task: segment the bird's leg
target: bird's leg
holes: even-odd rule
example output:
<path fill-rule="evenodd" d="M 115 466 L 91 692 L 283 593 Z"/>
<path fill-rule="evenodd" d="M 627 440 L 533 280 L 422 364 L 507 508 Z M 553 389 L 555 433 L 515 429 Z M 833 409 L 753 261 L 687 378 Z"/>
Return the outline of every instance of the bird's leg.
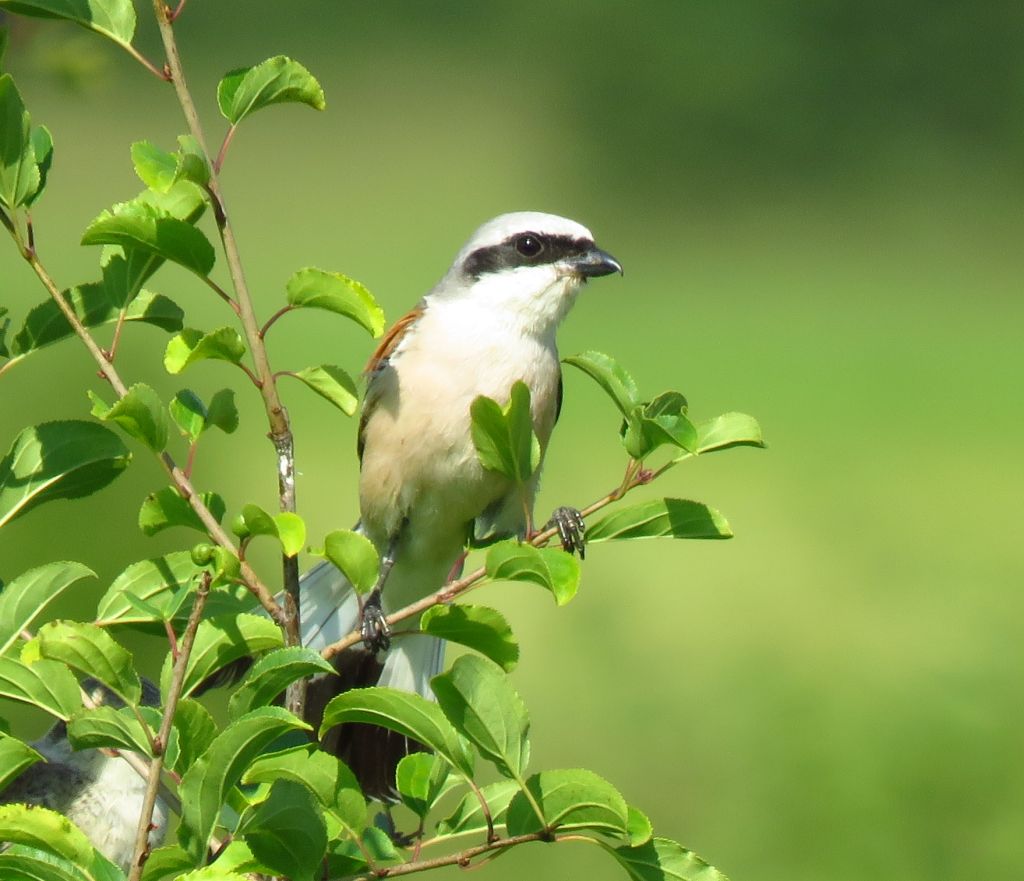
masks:
<path fill-rule="evenodd" d="M 585 523 L 582 515 L 579 510 L 565 506 L 556 509 L 544 529 L 556 527 L 563 549 L 570 554 L 578 553 L 581 560 L 585 558 Z"/>
<path fill-rule="evenodd" d="M 395 562 L 397 546 L 405 526 L 406 520 L 399 529 L 391 538 L 382 559 L 377 581 L 361 608 L 360 630 L 363 643 L 366 649 L 373 653 L 382 650 L 386 651 L 390 646 L 390 627 L 387 622 L 382 605 L 382 592 L 386 581 Z"/>

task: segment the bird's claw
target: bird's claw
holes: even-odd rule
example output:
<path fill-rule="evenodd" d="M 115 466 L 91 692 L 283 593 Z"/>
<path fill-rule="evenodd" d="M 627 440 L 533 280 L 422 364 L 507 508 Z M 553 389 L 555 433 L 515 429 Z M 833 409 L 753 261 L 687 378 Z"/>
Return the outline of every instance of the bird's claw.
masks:
<path fill-rule="evenodd" d="M 578 553 L 581 560 L 585 558 L 585 523 L 582 515 L 579 510 L 566 506 L 556 508 L 546 528 L 556 527 L 563 549 L 570 554 Z"/>
<path fill-rule="evenodd" d="M 360 630 L 362 641 L 367 650 L 374 653 L 382 650 L 386 651 L 390 646 L 390 635 L 391 631 L 381 605 L 381 598 L 379 590 L 374 590 L 368 598 L 362 608 Z"/>

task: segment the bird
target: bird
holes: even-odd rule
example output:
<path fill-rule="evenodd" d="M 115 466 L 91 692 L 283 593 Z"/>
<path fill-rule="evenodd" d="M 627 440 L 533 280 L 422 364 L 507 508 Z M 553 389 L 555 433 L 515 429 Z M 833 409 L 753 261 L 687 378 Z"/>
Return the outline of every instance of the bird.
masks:
<path fill-rule="evenodd" d="M 128 873 L 134 850 L 137 828 L 143 805 L 147 782 L 119 756 L 103 749 L 73 750 L 67 736 L 67 724 L 60 720 L 31 745 L 46 760 L 29 767 L 0 793 L 0 804 L 25 804 L 45 807 L 63 814 L 83 831 L 95 848 L 124 871 Z M 95 706 L 104 705 L 120 708 L 125 704 L 111 691 L 92 677 L 82 680 L 82 687 Z M 167 805 L 158 797 L 154 807 L 149 844 L 151 849 L 160 846 L 166 833 L 169 813 Z M 142 683 L 142 705 L 160 706 L 160 690 L 150 681 L 140 676 Z"/>
<path fill-rule="evenodd" d="M 391 640 L 385 615 L 440 589 L 465 555 L 468 535 L 476 545 L 504 537 L 528 538 L 540 466 L 528 480 L 525 503 L 512 480 L 482 466 L 472 439 L 470 409 L 477 396 L 488 396 L 505 407 L 514 384 L 523 381 L 531 392 L 531 416 L 543 461 L 562 403 L 562 378 L 555 333 L 589 279 L 623 272 L 620 262 L 596 245 L 591 230 L 567 218 L 539 212 L 515 212 L 498 216 L 476 229 L 439 282 L 383 336 L 365 371 L 366 388 L 358 431 L 360 520 L 356 529 L 371 541 L 381 556 L 381 578 L 366 598 L 361 600 L 337 568 L 325 561 L 303 576 L 300 593 L 303 645 L 319 651 L 360 628 L 364 645 L 340 653 L 333 661 L 338 675 L 315 678 L 309 686 L 305 718 L 318 727 L 325 706 L 333 696 L 356 687 L 387 686 L 433 699 L 429 680 L 442 670 L 445 647 L 442 639 L 421 634 Z M 422 747 L 395 733 L 367 725 L 347 724 L 328 731 L 320 746 L 343 759 L 352 768 L 367 795 L 387 802 L 395 799 L 394 770 L 405 753 Z M 571 508 L 559 508 L 553 519 L 567 551 L 583 550 L 583 519 Z"/>

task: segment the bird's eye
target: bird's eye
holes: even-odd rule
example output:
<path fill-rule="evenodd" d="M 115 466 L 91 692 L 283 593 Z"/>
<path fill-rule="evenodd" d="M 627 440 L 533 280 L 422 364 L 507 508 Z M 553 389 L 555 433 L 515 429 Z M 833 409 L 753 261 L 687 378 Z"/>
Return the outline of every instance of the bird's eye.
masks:
<path fill-rule="evenodd" d="M 517 237 L 514 242 L 517 252 L 525 257 L 532 258 L 538 256 L 544 249 L 544 242 L 539 236 L 529 233 Z"/>

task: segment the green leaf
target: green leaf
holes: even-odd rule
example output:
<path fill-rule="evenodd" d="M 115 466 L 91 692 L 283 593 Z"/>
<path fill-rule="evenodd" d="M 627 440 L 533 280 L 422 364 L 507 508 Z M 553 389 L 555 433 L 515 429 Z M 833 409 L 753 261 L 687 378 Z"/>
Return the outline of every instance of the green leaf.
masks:
<path fill-rule="evenodd" d="M 16 738 L 5 734 L 0 734 L 0 793 L 26 769 L 36 763 L 44 760 L 41 755 L 29 746 Z"/>
<path fill-rule="evenodd" d="M 50 853 L 81 865 L 87 865 L 92 862 L 94 850 L 86 836 L 68 819 L 55 811 L 43 807 L 20 804 L 0 805 L 0 841 L 24 845 Z"/>
<path fill-rule="evenodd" d="M 759 423 L 755 418 L 744 413 L 730 412 L 700 423 L 697 427 L 698 435 L 697 452 L 701 454 L 726 449 L 737 446 L 751 446 L 764 448 L 766 446 Z"/>
<path fill-rule="evenodd" d="M 139 525 L 144 534 L 150 536 L 173 526 L 184 526 L 206 534 L 206 528 L 191 506 L 178 492 L 174 487 L 166 487 L 156 492 L 149 494 L 141 507 L 139 515 Z M 208 492 L 200 494 L 200 499 L 218 522 L 222 521 L 226 508 L 223 499 L 216 493 Z"/>
<path fill-rule="evenodd" d="M 136 19 L 134 7 L 131 0 L 0 0 L 0 9 L 7 9 L 17 14 L 36 17 L 65 19 L 101 34 L 122 45 L 130 44 L 134 35 Z"/>
<path fill-rule="evenodd" d="M 453 812 L 438 824 L 437 831 L 439 835 L 461 835 L 478 833 L 487 830 L 487 823 L 477 793 L 468 792 Z M 504 815 L 513 796 L 520 791 L 517 781 L 505 779 L 480 787 L 495 825 L 504 822 Z"/>
<path fill-rule="evenodd" d="M 307 787 L 289 780 L 279 780 L 273 784 L 267 799 L 242 817 L 240 832 L 256 858 L 274 873 L 298 881 L 312 881 L 327 848 L 327 832 L 318 804 Z"/>
<path fill-rule="evenodd" d="M 93 624 L 68 621 L 53 621 L 39 629 L 33 643 L 37 643 L 40 656 L 52 660 L 62 662 L 98 680 L 129 704 L 138 704 L 141 698 L 141 684 L 130 653 L 119 644 L 103 629 Z"/>
<path fill-rule="evenodd" d="M 88 881 L 72 863 L 41 851 L 19 845 L 15 845 L 5 852 L 0 854 L 0 881 Z"/>
<path fill-rule="evenodd" d="M 566 605 L 575 595 L 579 586 L 580 574 L 579 564 L 573 556 L 557 548 L 537 548 L 512 539 L 495 544 L 489 549 L 486 560 L 486 573 L 492 580 L 526 581 L 539 585 L 551 591 L 558 606 Z M 587 537 L 591 541 L 591 533 L 588 528 Z"/>
<path fill-rule="evenodd" d="M 592 544 L 600 541 L 664 537 L 691 539 L 720 539 L 731 538 L 733 534 L 724 516 L 716 510 L 702 503 L 682 499 L 664 498 L 644 501 L 615 511 L 587 529 L 587 541 Z"/>
<path fill-rule="evenodd" d="M 174 771 L 180 775 L 187 771 L 208 748 L 217 734 L 218 728 L 210 712 L 201 704 L 194 700 L 188 698 L 179 701 L 175 713 L 173 726 L 177 734 L 179 753 L 172 766 Z"/>
<path fill-rule="evenodd" d="M 665 392 L 649 403 L 636 407 L 623 424 L 623 443 L 631 457 L 638 460 L 644 459 L 653 451 L 663 445 L 671 445 L 692 452 L 697 448 L 697 431 L 686 415 L 687 405 L 685 398 L 679 392 Z"/>
<path fill-rule="evenodd" d="M 421 631 L 474 649 L 498 664 L 507 672 L 514 668 L 519 658 L 519 647 L 508 623 L 501 613 L 489 607 L 467 604 L 437 605 L 427 610 L 420 619 Z"/>
<path fill-rule="evenodd" d="M 102 213 L 88 226 L 81 239 L 81 245 L 118 245 L 128 249 L 138 249 L 155 256 L 178 264 L 202 277 L 207 277 L 215 264 L 215 251 L 207 238 L 197 227 L 186 221 L 162 212 L 140 198 L 131 202 L 121 203 Z"/>
<path fill-rule="evenodd" d="M 234 401 L 234 389 L 225 388 L 216 392 L 211 398 L 207 413 L 205 429 L 214 426 L 229 435 L 237 429 L 239 422 L 238 411 Z"/>
<path fill-rule="evenodd" d="M 141 881 L 172 881 L 194 866 L 194 861 L 183 849 L 175 845 L 156 848 L 151 851 L 144 864 L 142 872 Z"/>
<path fill-rule="evenodd" d="M 370 591 L 377 582 L 380 565 L 379 554 L 372 542 L 362 534 L 348 530 L 336 530 L 325 536 L 324 555 L 343 573 L 358 593 L 364 594 Z"/>
<path fill-rule="evenodd" d="M 198 361 L 209 359 L 239 363 L 247 350 L 240 334 L 234 328 L 224 327 L 205 334 L 200 331 L 187 327 L 169 341 L 164 356 L 164 364 L 167 371 L 172 374 L 180 373 L 188 366 Z"/>
<path fill-rule="evenodd" d="M 305 785 L 317 798 L 345 827 L 358 833 L 365 826 L 367 806 L 354 775 L 345 764 L 335 757 L 318 749 L 313 744 L 307 744 L 263 755 L 254 760 L 243 776 L 242 782 L 246 784 L 271 783 L 281 778 Z"/>
<path fill-rule="evenodd" d="M 613 400 L 624 417 L 628 417 L 640 402 L 639 390 L 631 375 L 610 356 L 594 351 L 587 351 L 562 359 L 564 363 L 577 367 L 597 382 Z"/>
<path fill-rule="evenodd" d="M 305 104 L 318 110 L 326 108 L 323 89 L 307 69 L 297 62 L 284 56 L 275 56 L 253 67 L 236 69 L 226 74 L 218 86 L 217 99 L 222 114 L 234 125 L 250 114 L 271 104 L 288 102 Z"/>
<path fill-rule="evenodd" d="M 89 495 L 106 486 L 127 467 L 130 455 L 122 441 L 109 429 L 91 422 L 74 420 L 46 423 L 23 430 L 16 438 L 9 452 L 0 462 L 0 527 L 40 504 L 58 499 L 72 499 Z"/>
<path fill-rule="evenodd" d="M 232 723 L 216 737 L 206 751 L 183 776 L 179 790 L 183 807 L 179 837 L 181 844 L 196 862 L 204 859 L 208 842 L 228 792 L 239 780 L 242 774 L 255 758 L 280 736 L 288 731 L 309 727 L 295 716 L 279 707 L 264 707 L 253 711 Z"/>
<path fill-rule="evenodd" d="M 52 164 L 53 154 L 53 146 L 52 135 L 45 126 L 37 126 L 32 129 L 30 136 L 34 157 L 39 175 L 39 183 L 33 194 L 26 199 L 25 203 L 26 207 L 32 206 L 42 194 L 45 188 L 49 171 Z"/>
<path fill-rule="evenodd" d="M 384 313 L 371 293 L 360 283 L 342 274 L 329 272 L 315 268 L 305 268 L 295 273 L 287 283 L 287 301 L 293 307 L 322 309 L 346 316 L 362 326 L 375 338 L 380 337 L 383 332 L 385 321 Z"/>
<path fill-rule="evenodd" d="M 523 792 L 518 793 L 510 803 L 506 819 L 507 832 L 512 836 L 547 830 L 589 830 L 612 836 L 629 838 L 629 815 L 627 805 L 617 790 L 609 783 L 591 771 L 583 769 L 545 771 L 534 775 L 526 781 L 526 789 L 539 807 L 543 816 L 542 823 L 530 801 Z"/>
<path fill-rule="evenodd" d="M 358 394 L 355 383 L 349 375 L 339 367 L 331 365 L 323 365 L 304 369 L 286 374 L 294 377 L 300 380 L 316 393 L 327 400 L 347 415 L 353 415 L 358 405 Z"/>
<path fill-rule="evenodd" d="M 217 865 L 209 866 L 178 876 L 176 881 L 251 881 L 251 876 L 221 869 Z"/>
<path fill-rule="evenodd" d="M 132 143 L 131 154 L 136 173 L 146 186 L 160 193 L 167 193 L 176 182 L 185 179 L 202 186 L 209 182 L 210 171 L 205 158 L 194 138 L 190 136 L 179 136 L 180 150 L 175 153 L 169 153 L 145 141 Z"/>
<path fill-rule="evenodd" d="M 646 814 L 631 805 L 627 805 L 627 830 L 630 847 L 638 847 L 651 839 L 653 832 L 652 824 Z"/>
<path fill-rule="evenodd" d="M 166 447 L 168 436 L 168 427 L 163 405 L 155 391 L 149 386 L 142 383 L 137 383 L 130 387 L 126 394 L 109 407 L 95 394 L 89 394 L 93 402 L 92 414 L 103 421 L 115 423 L 130 436 L 141 442 L 154 452 L 159 453 Z"/>
<path fill-rule="evenodd" d="M 511 388 L 509 404 L 503 409 L 496 401 L 485 396 L 478 396 L 473 402 L 470 409 L 472 438 L 479 458 L 485 468 L 501 473 L 518 484 L 525 484 L 539 464 L 541 455 L 539 441 L 534 433 L 530 405 L 530 390 L 524 383 L 518 380 Z"/>
<path fill-rule="evenodd" d="M 494 663 L 476 655 L 463 655 L 457 659 L 450 670 L 433 678 L 430 684 L 442 711 L 458 732 L 470 740 L 485 758 L 491 761 L 503 775 L 521 780 L 529 759 L 529 718 L 521 699 L 508 682 L 506 674 Z"/>
<path fill-rule="evenodd" d="M 68 740 L 74 749 L 107 748 L 123 749 L 152 757 L 153 751 L 145 730 L 130 708 L 116 709 L 108 704 L 91 709 L 84 709 L 73 716 L 67 727 Z M 141 708 L 139 713 L 147 711 L 157 726 L 150 731 L 154 736 L 160 725 L 160 714 L 152 708 Z M 168 766 L 173 766 L 177 753 L 177 738 L 172 736 L 174 743 L 168 749 Z"/>
<path fill-rule="evenodd" d="M 192 651 L 186 669 L 181 696 L 188 696 L 210 675 L 238 658 L 250 656 L 281 647 L 283 639 L 280 629 L 268 618 L 252 614 L 220 616 L 203 620 L 198 627 Z M 170 684 L 171 668 L 171 656 L 167 655 L 161 675 L 161 690 L 166 695 Z"/>
<path fill-rule="evenodd" d="M 396 785 L 402 801 L 421 821 L 425 819 L 435 804 L 455 782 L 449 778 L 450 765 L 438 756 L 421 752 L 416 752 L 405 756 L 399 761 L 396 771 Z"/>
<path fill-rule="evenodd" d="M 231 719 L 237 718 L 257 707 L 269 704 L 293 682 L 299 679 L 325 673 L 333 675 L 335 671 L 332 665 L 313 650 L 298 646 L 292 646 L 270 652 L 255 663 L 239 686 L 232 695 L 229 702 L 229 715 Z"/>
<path fill-rule="evenodd" d="M 656 837 L 640 846 L 630 847 L 608 848 L 609 852 L 622 866 L 634 881 L 728 881 L 727 877 L 695 854 L 672 840 Z"/>
<path fill-rule="evenodd" d="M 72 585 L 84 578 L 96 576 L 94 572 L 82 564 L 74 562 L 53 562 L 30 570 L 5 585 L 0 593 L 0 654 L 4 654 L 18 639 L 22 631 L 31 627 L 51 603 Z"/>
<path fill-rule="evenodd" d="M 0 27 L 0 68 L 2 66 L 9 39 L 9 30 L 5 27 Z"/>
<path fill-rule="evenodd" d="M 198 395 L 187 388 L 177 392 L 168 407 L 171 417 L 183 435 L 188 439 L 190 443 L 194 443 L 206 426 L 207 410 L 205 405 Z"/>
<path fill-rule="evenodd" d="M 31 120 L 12 78 L 8 73 L 0 76 L 0 204 L 12 211 L 27 202 L 38 189 L 42 182 L 31 138 Z"/>
<path fill-rule="evenodd" d="M 74 332 L 63 313 L 53 300 L 49 299 L 36 306 L 28 313 L 21 328 L 12 340 L 12 352 L 18 357 L 72 336 Z M 83 325 L 88 329 L 118 320 L 119 308 L 112 299 L 105 283 L 96 282 L 75 287 L 63 292 L 61 296 L 71 307 Z M 181 330 L 184 313 L 174 302 L 163 296 L 142 290 L 125 309 L 125 321 L 147 323 L 168 331 Z"/>
<path fill-rule="evenodd" d="M 12 658 L 0 657 L 0 696 L 35 706 L 64 721 L 82 708 L 81 694 L 77 680 L 66 665 L 51 661 L 39 660 L 29 665 Z"/>
<path fill-rule="evenodd" d="M 296 514 L 287 511 L 272 516 L 255 504 L 248 504 L 243 507 L 241 514 L 248 535 L 268 535 L 280 541 L 285 555 L 290 557 L 294 556 L 302 550 L 305 544 L 306 532 L 304 521 Z"/>
<path fill-rule="evenodd" d="M 380 687 L 352 689 L 332 699 L 325 709 L 319 737 L 337 725 L 349 722 L 362 722 L 383 727 L 418 741 L 431 748 L 465 776 L 472 776 L 472 756 L 438 706 L 417 694 L 406 693 Z"/>

